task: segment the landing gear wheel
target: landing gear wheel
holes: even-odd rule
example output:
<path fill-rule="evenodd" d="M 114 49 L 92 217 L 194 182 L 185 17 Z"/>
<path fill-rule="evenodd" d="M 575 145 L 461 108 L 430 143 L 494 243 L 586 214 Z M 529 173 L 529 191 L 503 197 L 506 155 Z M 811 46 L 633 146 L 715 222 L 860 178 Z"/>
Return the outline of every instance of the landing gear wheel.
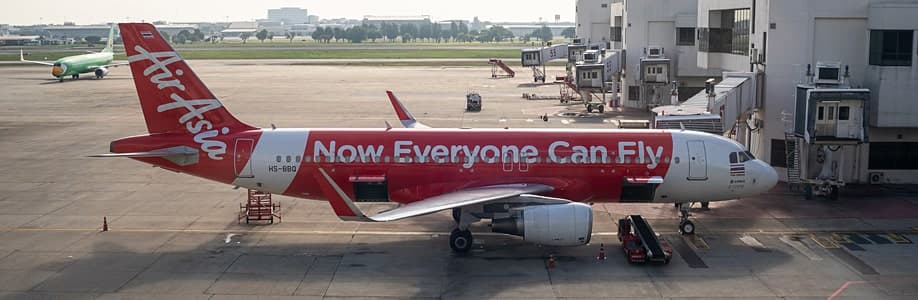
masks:
<path fill-rule="evenodd" d="M 680 217 L 679 232 L 683 235 L 690 235 L 694 234 L 695 230 L 695 226 L 689 219 L 690 213 L 691 203 L 678 203 L 677 205 L 680 213 Z"/>
<path fill-rule="evenodd" d="M 830 187 L 829 194 L 828 192 L 827 198 L 832 201 L 834 201 L 838 200 L 839 196 L 839 188 L 834 186 L 832 187 Z"/>
<path fill-rule="evenodd" d="M 599 113 L 604 113 L 604 106 L 599 106 L 598 109 Z"/>
<path fill-rule="evenodd" d="M 468 230 L 460 230 L 457 228 L 452 231 L 450 235 L 450 246 L 453 251 L 457 253 L 465 253 L 472 249 L 473 238 L 471 232 Z"/>
<path fill-rule="evenodd" d="M 814 197 L 813 186 L 809 184 L 805 184 L 804 187 L 804 195 L 806 200 L 813 200 Z"/>
<path fill-rule="evenodd" d="M 62 83 L 63 81 L 64 83 L 64 78 L 63 77 L 59 77 L 58 81 Z"/>
<path fill-rule="evenodd" d="M 680 233 L 684 235 L 693 235 L 695 231 L 695 226 L 692 221 L 689 220 L 685 220 L 680 223 L 679 228 Z"/>
<path fill-rule="evenodd" d="M 594 108 L 590 105 L 587 106 L 587 111 L 588 113 L 592 113 L 593 109 Z"/>
<path fill-rule="evenodd" d="M 709 204 L 711 203 L 707 202 L 701 202 L 701 208 L 706 210 L 709 209 Z"/>
<path fill-rule="evenodd" d="M 79 74 L 74 74 L 73 76 L 72 74 L 72 79 L 77 80 L 75 79 L 79 79 Z"/>

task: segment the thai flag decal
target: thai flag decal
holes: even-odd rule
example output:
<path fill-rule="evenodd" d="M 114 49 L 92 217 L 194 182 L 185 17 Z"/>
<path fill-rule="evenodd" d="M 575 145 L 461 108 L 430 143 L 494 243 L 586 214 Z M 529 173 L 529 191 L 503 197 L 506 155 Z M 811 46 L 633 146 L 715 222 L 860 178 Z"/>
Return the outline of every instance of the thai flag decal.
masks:
<path fill-rule="evenodd" d="M 143 38 L 145 38 L 150 39 L 154 37 L 152 32 L 146 31 L 142 31 L 141 34 Z"/>
<path fill-rule="evenodd" d="M 730 166 L 730 175 L 733 176 L 745 176 L 745 165 L 742 163 L 731 163 Z"/>

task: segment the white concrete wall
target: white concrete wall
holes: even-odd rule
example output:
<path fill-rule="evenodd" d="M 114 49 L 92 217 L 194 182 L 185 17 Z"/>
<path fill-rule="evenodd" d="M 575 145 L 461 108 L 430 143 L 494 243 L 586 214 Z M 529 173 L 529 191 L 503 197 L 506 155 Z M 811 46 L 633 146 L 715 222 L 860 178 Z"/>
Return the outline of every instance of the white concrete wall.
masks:
<path fill-rule="evenodd" d="M 918 97 L 918 44 L 918 32 L 913 32 L 912 59 L 912 65 L 908 67 L 904 66 L 867 66 L 866 75 L 866 85 L 872 90 L 871 113 L 871 125 L 884 128 L 899 127 L 918 128 L 918 106 L 915 101 Z M 914 30 L 918 29 L 918 2 L 913 0 L 911 4 L 901 3 L 882 3 L 871 5 L 868 9 L 868 30 L 873 29 Z"/>
<path fill-rule="evenodd" d="M 749 147 L 755 155 L 767 161 L 771 158 L 770 148 L 772 139 L 783 140 L 785 127 L 782 121 L 782 112 L 794 113 L 794 89 L 797 84 L 805 82 L 806 65 L 821 62 L 838 62 L 850 66 L 852 86 L 870 88 L 874 99 L 870 108 L 873 112 L 871 118 L 875 125 L 918 127 L 918 105 L 914 105 L 918 88 L 918 44 L 913 47 L 913 62 L 911 67 L 877 67 L 868 65 L 869 29 L 918 29 L 918 10 L 910 10 L 918 1 L 858 0 L 758 0 L 754 12 L 754 28 L 749 42 L 766 55 L 765 66 L 758 66 L 758 70 L 765 73 L 763 106 L 759 108 L 756 117 L 765 120 L 764 128 L 754 132 Z M 749 71 L 747 56 L 716 53 L 699 53 L 697 65 L 714 70 L 733 71 Z M 845 180 L 852 182 L 867 182 L 869 146 L 844 150 L 842 156 L 851 164 L 844 166 Z M 698 27 L 709 27 L 711 20 L 708 11 L 751 7 L 751 0 L 698 0 Z M 883 128 L 871 127 L 870 131 L 871 141 L 918 141 L 918 128 Z M 890 182 L 918 182 L 918 171 L 892 171 L 885 174 Z M 767 45 L 762 44 L 767 31 Z M 902 2 L 913 3 L 906 6 Z M 779 173 L 784 176 L 783 168 Z"/>
<path fill-rule="evenodd" d="M 609 41 L 610 37 L 611 15 L 610 4 L 614 1 L 610 0 L 576 0 L 575 26 L 576 25 L 575 31 L 578 38 L 583 38 L 587 44 L 602 43 Z"/>
<path fill-rule="evenodd" d="M 715 75 L 697 67 L 692 62 L 697 50 L 697 46 L 676 46 L 676 30 L 677 24 L 691 24 L 685 20 L 691 20 L 697 8 L 697 0 L 623 0 L 623 47 L 626 51 L 626 72 L 622 88 L 623 98 L 622 102 L 626 107 L 643 108 L 647 105 L 641 101 L 629 101 L 628 86 L 639 86 L 640 74 L 639 64 L 645 48 L 652 46 L 659 46 L 664 48 L 665 56 L 673 60 L 672 66 L 676 69 L 676 75 L 690 77 L 700 77 Z M 696 84 L 698 80 L 676 78 L 676 80 Z M 684 65 L 686 69 L 678 69 Z"/>

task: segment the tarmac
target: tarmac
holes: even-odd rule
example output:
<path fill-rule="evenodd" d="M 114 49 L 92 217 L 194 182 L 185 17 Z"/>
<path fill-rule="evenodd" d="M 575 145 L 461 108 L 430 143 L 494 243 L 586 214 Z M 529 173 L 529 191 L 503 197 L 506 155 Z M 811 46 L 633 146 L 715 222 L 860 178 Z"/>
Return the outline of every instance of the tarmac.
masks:
<path fill-rule="evenodd" d="M 146 132 L 128 67 L 115 68 L 107 78 L 55 81 L 46 67 L 8 66 L 0 69 L 0 299 L 480 299 L 489 298 L 520 299 L 918 299 L 918 189 L 906 186 L 848 186 L 838 201 L 808 200 L 780 185 L 767 195 L 711 204 L 710 210 L 693 209 L 698 235 L 689 238 L 676 234 L 677 212 L 670 204 L 594 204 L 594 234 L 591 245 L 569 248 L 539 247 L 509 236 L 490 233 L 486 224 L 475 224 L 475 249 L 467 255 L 453 255 L 446 242 L 453 223 L 447 212 L 392 223 L 372 224 L 339 221 L 325 202 L 276 196 L 283 219 L 272 225 L 247 225 L 236 220 L 246 191 L 122 159 L 88 158 L 91 154 L 107 153 L 110 140 Z M 528 70 L 518 70 L 517 78 L 491 79 L 489 67 L 355 67 L 284 64 L 245 64 L 229 61 L 191 61 L 197 74 L 239 119 L 260 127 L 381 127 L 399 124 L 383 92 L 393 90 L 419 120 L 437 127 L 506 127 L 615 128 L 620 120 L 647 118 L 643 113 L 610 109 L 604 114 L 583 114 L 583 106 L 551 100 L 522 100 L 521 94 L 558 95 L 558 86 L 533 84 Z M 628 214 L 642 214 L 676 251 L 669 265 L 627 264 L 616 235 L 616 220 Z M 479 91 L 485 100 L 482 113 L 464 113 L 466 91 Z M 364 206 L 364 210 L 379 211 L 386 205 Z M 596 259 L 603 244 L 607 260 Z M 557 75 L 564 70 L 553 66 L 548 75 Z M 103 219 L 107 220 L 109 231 L 102 232 Z M 549 268 L 549 257 L 555 257 L 555 268 Z"/>

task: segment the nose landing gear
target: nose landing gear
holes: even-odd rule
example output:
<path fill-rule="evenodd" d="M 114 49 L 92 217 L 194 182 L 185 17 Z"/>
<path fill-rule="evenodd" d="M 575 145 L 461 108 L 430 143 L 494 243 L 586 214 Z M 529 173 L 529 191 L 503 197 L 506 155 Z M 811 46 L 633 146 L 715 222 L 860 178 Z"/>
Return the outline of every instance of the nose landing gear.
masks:
<path fill-rule="evenodd" d="M 689 220 L 690 214 L 691 203 L 678 203 L 676 205 L 680 212 L 680 217 L 679 232 L 684 235 L 690 235 L 694 234 L 695 230 L 695 226 L 693 222 Z"/>

